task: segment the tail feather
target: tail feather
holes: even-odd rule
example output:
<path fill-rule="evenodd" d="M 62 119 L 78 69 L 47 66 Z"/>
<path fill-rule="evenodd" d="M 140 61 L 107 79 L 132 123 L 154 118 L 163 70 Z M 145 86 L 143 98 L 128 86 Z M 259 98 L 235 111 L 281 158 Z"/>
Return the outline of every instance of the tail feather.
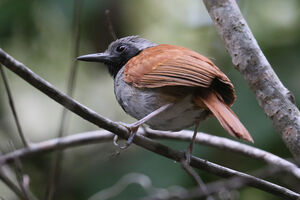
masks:
<path fill-rule="evenodd" d="M 214 92 L 208 92 L 208 94 L 203 97 L 198 97 L 196 101 L 200 104 L 198 105 L 202 105 L 204 104 L 213 114 L 218 120 L 224 129 L 230 134 L 238 138 L 241 138 L 254 143 L 254 142 L 251 136 L 247 130 L 235 114 L 230 108 L 228 105 L 227 105 L 221 100 L 218 97 Z"/>

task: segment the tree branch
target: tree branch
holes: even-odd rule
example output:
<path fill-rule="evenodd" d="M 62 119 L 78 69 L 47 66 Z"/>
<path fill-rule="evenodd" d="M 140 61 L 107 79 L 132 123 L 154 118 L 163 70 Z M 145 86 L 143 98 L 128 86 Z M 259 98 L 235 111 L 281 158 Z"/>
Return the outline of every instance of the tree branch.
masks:
<path fill-rule="evenodd" d="M 123 138 L 127 139 L 129 135 L 128 130 L 120 124 L 105 118 L 74 100 L 58 90 L 49 83 L 34 73 L 21 63 L 17 61 L 1 49 L 0 50 L 0 62 L 9 69 L 18 75 L 33 86 L 57 102 L 76 114 L 90 122 Z M 300 198 L 300 195 L 292 191 L 278 185 L 257 178 L 253 176 L 230 169 L 205 160 L 192 156 L 191 159 L 191 166 L 198 168 L 219 176 L 226 178 L 234 176 L 242 177 L 247 181 L 249 185 L 254 187 L 288 199 L 296 199 Z M 141 135 L 136 135 L 133 140 L 134 143 L 148 150 L 171 159 L 179 162 L 185 158 L 184 152 L 180 152 L 161 144 Z M 28 148 L 34 148 L 33 146 Z"/>
<path fill-rule="evenodd" d="M 12 161 L 17 158 L 21 158 L 37 154 L 65 149 L 72 147 L 80 146 L 90 144 L 103 142 L 112 141 L 114 134 L 108 131 L 104 130 L 97 131 L 93 131 L 75 134 L 73 135 L 60 138 L 57 138 L 42 142 L 33 144 L 31 148 L 25 148 L 13 151 L 4 155 L 0 158 L 0 164 L 8 163 Z M 237 153 L 259 160 L 262 160 L 270 165 L 278 167 L 287 172 L 300 179 L 300 169 L 294 164 L 280 157 L 260 149 L 244 144 L 225 138 L 204 133 L 198 131 L 195 143 L 202 144 Z M 143 129 L 139 129 L 137 134 L 156 139 L 169 139 L 186 141 L 190 141 L 192 137 L 194 131 L 184 130 L 179 132 L 159 131 L 148 129 L 146 129 L 146 133 Z"/>
<path fill-rule="evenodd" d="M 238 177 L 234 177 L 224 180 L 220 180 L 206 184 L 207 189 L 207 193 L 206 194 L 202 192 L 199 188 L 195 188 L 188 190 L 181 190 L 176 192 L 170 191 L 169 190 L 167 194 L 162 195 L 157 192 L 147 197 L 142 198 L 141 200 L 175 200 L 173 199 L 179 200 L 183 200 L 198 199 L 206 197 L 208 195 L 214 195 L 223 191 L 228 191 L 237 190 L 242 188 L 246 186 L 246 182 L 242 179 Z M 266 178 L 282 172 L 282 169 L 276 167 L 270 166 L 257 170 L 257 171 L 253 173 L 258 177 L 262 178 Z"/>
<path fill-rule="evenodd" d="M 208 189 L 208 194 L 215 194 L 220 192 L 223 190 L 231 191 L 240 189 L 246 186 L 247 182 L 244 180 L 238 177 L 234 177 L 224 180 L 219 180 L 214 182 L 208 183 L 206 185 Z M 283 171 L 282 170 L 282 169 L 276 167 L 270 166 L 269 166 L 254 172 L 255 176 L 262 178 L 265 178 L 273 176 L 278 173 Z M 196 188 L 192 190 L 191 190 L 187 193 L 186 194 L 185 198 L 181 198 L 184 199 L 190 199 L 201 198 L 203 195 L 200 190 Z"/>
<path fill-rule="evenodd" d="M 229 139 L 221 137 L 200 132 L 198 132 L 196 138 L 196 143 L 198 143 L 214 147 L 221 149 L 227 150 L 247 156 L 259 160 L 261 160 L 271 165 L 279 167 L 283 169 L 283 170 L 292 174 L 297 178 L 300 179 L 300 168 L 296 165 L 278 156 L 268 152 L 236 141 Z M 157 131 L 155 130 L 147 129 L 146 136 L 151 138 L 164 139 L 174 139 L 179 140 L 190 141 L 193 134 L 193 132 L 188 130 L 184 130 L 179 132 Z"/>
<path fill-rule="evenodd" d="M 214 22 L 219 33 L 224 42 L 227 49 L 232 58 L 232 61 L 234 65 L 241 73 L 255 94 L 260 106 L 262 107 L 265 113 L 271 120 L 276 128 L 280 133 L 285 143 L 299 164 L 300 162 L 300 113 L 298 109 L 295 105 L 294 98 L 290 91 L 285 88 L 274 71 L 261 50 L 251 31 L 241 13 L 235 0 L 203 0 L 206 7 L 211 17 Z"/>

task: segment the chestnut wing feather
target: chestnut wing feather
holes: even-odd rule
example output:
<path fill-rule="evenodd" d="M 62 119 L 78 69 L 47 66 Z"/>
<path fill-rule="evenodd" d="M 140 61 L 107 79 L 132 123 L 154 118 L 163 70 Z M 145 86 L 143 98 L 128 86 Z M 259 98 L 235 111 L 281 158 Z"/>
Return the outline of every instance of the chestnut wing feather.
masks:
<path fill-rule="evenodd" d="M 232 96 L 229 105 L 233 102 L 235 97 L 232 83 L 230 81 L 224 73 L 207 58 L 189 49 L 172 45 L 162 44 L 144 50 L 139 54 L 128 61 L 125 67 L 124 74 L 124 80 L 128 83 L 139 88 L 157 88 L 167 86 L 180 86 L 199 87 L 208 88 L 212 86 L 213 81 L 217 79 L 219 82 L 231 91 Z"/>

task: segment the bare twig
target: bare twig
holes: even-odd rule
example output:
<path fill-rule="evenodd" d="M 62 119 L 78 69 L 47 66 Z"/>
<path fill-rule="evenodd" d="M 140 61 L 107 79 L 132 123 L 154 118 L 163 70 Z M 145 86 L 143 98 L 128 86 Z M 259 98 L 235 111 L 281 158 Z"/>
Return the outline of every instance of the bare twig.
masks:
<path fill-rule="evenodd" d="M 14 102 L 9 85 L 6 75 L 1 64 L 0 65 L 0 70 L 1 74 L 4 84 L 7 94 L 9 102 L 10 107 L 13 114 L 14 119 L 16 124 L 19 135 L 22 141 L 24 146 L 27 147 L 28 147 L 28 142 L 22 130 L 21 125 L 19 121 L 18 117 L 14 104 Z"/>
<path fill-rule="evenodd" d="M 8 186 L 20 199 L 25 200 L 29 200 L 27 199 L 34 200 L 38 200 L 36 196 L 30 191 L 28 187 L 27 187 L 29 183 L 29 179 L 27 175 L 18 177 L 20 175 L 16 174 L 16 176 L 17 180 L 19 184 L 22 183 L 22 185 L 20 185 L 20 189 L 14 182 L 15 181 L 10 180 L 3 170 L 2 169 L 3 166 L 0 166 L 0 180 Z M 18 180 L 18 179 L 22 177 L 23 179 Z M 18 173 L 20 172 L 15 172 Z M 6 167 L 8 167 L 7 165 Z"/>
<path fill-rule="evenodd" d="M 0 164 L 0 180 L 7 185 L 7 187 L 11 189 L 16 195 L 17 196 L 22 200 L 26 200 L 31 199 L 36 200 L 38 199 L 28 190 L 24 191 L 24 188 L 21 188 L 26 185 L 24 184 L 21 186 L 20 184 L 20 188 L 7 176 L 5 172 L 4 167 L 8 169 L 10 169 L 9 167 L 4 165 L 5 164 Z M 18 179 L 18 174 L 16 174 L 18 183 L 20 183 Z M 19 160 L 19 158 L 17 158 L 13 160 Z M 3 154 L 1 153 L 0 153 L 1 156 Z M 24 180 L 23 178 L 22 182 Z M 28 146 L 27 148 L 29 148 Z M 21 174 L 23 174 L 22 172 Z M 30 198 L 29 197 L 30 195 Z"/>
<path fill-rule="evenodd" d="M 227 150 L 247 156 L 255 159 L 262 160 L 270 165 L 277 166 L 288 172 L 292 174 L 297 178 L 300 179 L 300 168 L 296 165 L 278 156 L 263 150 L 232 140 L 225 138 L 199 132 L 198 131 L 196 138 L 196 143 L 207 145 L 221 149 Z M 159 131 L 147 129 L 146 136 L 153 138 L 162 139 L 174 139 L 178 140 L 190 141 L 192 136 L 192 131 L 185 130 L 178 132 Z"/>
<path fill-rule="evenodd" d="M 68 136 L 58 139 L 54 139 L 34 144 L 30 149 L 22 149 L 9 153 L 5 155 L 0 158 L 0 163 L 6 163 L 12 161 L 16 157 L 24 157 L 56 150 L 60 149 L 60 150 L 76 146 L 109 141 L 111 141 L 114 135 L 107 131 L 104 130 L 100 131 L 94 131 L 76 134 L 77 135 Z M 287 171 L 291 173 L 291 169 L 293 175 L 298 175 L 294 173 L 299 173 L 299 168 L 292 163 L 277 156 L 256 148 L 227 139 L 199 132 L 195 143 L 199 143 L 212 146 L 223 149 L 232 151 L 246 155 L 252 152 L 251 157 L 258 159 L 262 159 L 274 167 L 276 166 L 282 170 Z M 140 135 L 146 135 L 147 137 L 165 139 L 171 139 L 188 140 L 192 137 L 193 133 L 192 131 L 171 132 L 161 131 L 156 131 L 148 129 L 146 134 L 141 128 L 138 133 Z M 267 161 L 263 159 L 268 158 Z"/>
<path fill-rule="evenodd" d="M 111 141 L 114 136 L 115 135 L 105 130 L 96 130 L 98 131 L 93 131 L 81 133 L 61 138 L 57 138 L 42 142 L 36 143 L 30 148 L 20 149 L 2 156 L 0 159 L 0 163 L 6 163 L 12 161 L 16 157 L 24 157 L 40 153 L 53 151 L 60 150 L 72 147 L 96 143 L 103 142 Z M 300 169 L 294 164 L 282 158 L 270 153 L 260 149 L 225 138 L 204 133 L 198 132 L 195 142 L 201 144 L 210 146 L 225 150 L 227 150 L 257 159 L 265 162 L 275 167 L 276 166 L 289 173 L 290 173 L 297 178 L 300 179 Z M 169 139 L 186 141 L 190 141 L 193 134 L 193 131 L 185 130 L 178 132 L 159 131 L 148 129 L 144 130 L 139 128 L 138 135 L 144 135 L 150 138 L 163 139 Z"/>
<path fill-rule="evenodd" d="M 80 37 L 80 20 L 81 12 L 83 4 L 83 0 L 74 0 L 73 20 L 74 34 L 73 38 L 74 44 L 74 51 L 71 56 L 71 63 L 69 76 L 67 88 L 67 95 L 72 97 L 76 80 L 78 68 L 78 62 L 74 58 L 78 57 L 79 53 Z M 46 200 L 50 200 L 54 198 L 55 194 L 56 186 L 58 185 L 60 177 L 62 161 L 63 159 L 63 153 L 59 150 L 55 155 L 53 159 L 52 166 L 50 169 L 50 176 L 46 191 L 45 198 Z M 66 132 L 67 131 L 68 115 L 68 110 L 65 108 L 63 108 L 62 114 L 58 131 L 58 137 L 62 137 L 65 131 Z"/>
<path fill-rule="evenodd" d="M 54 198 L 56 189 L 58 184 L 61 170 L 61 164 L 63 157 L 63 155 L 61 151 L 57 151 L 55 155 L 54 156 L 50 170 L 48 182 L 46 189 L 45 198 L 45 200 L 50 200 Z"/>
<path fill-rule="evenodd" d="M 187 173 L 188 174 L 194 179 L 197 184 L 200 191 L 204 196 L 205 194 L 206 200 L 214 200 L 214 198 L 208 194 L 207 186 L 205 184 L 201 178 L 193 168 L 188 164 L 186 160 L 182 160 L 184 161 L 181 161 L 181 165 L 182 167 Z"/>
<path fill-rule="evenodd" d="M 207 193 L 210 194 L 214 194 L 218 193 L 223 190 L 227 190 L 228 191 L 241 189 L 247 185 L 247 181 L 244 180 L 238 177 L 234 177 L 225 180 L 221 180 L 206 184 L 207 188 Z M 283 171 L 282 170 L 282 169 L 271 166 L 269 166 L 264 168 L 260 169 L 253 173 L 256 176 L 260 178 L 265 178 L 273 176 Z M 183 199 L 189 199 L 205 197 L 199 190 L 195 188 L 194 190 L 189 191 L 189 194 Z"/>
<path fill-rule="evenodd" d="M 112 186 L 108 188 L 102 190 L 91 196 L 88 200 L 104 200 L 112 198 L 118 195 L 127 187 L 132 184 L 137 184 L 141 186 L 142 188 L 148 192 L 150 192 L 153 188 L 151 179 L 147 176 L 143 174 L 137 173 L 129 173 L 131 174 L 127 174 L 124 176 L 116 183 Z"/>
<path fill-rule="evenodd" d="M 108 8 L 106 11 L 105 9 L 105 14 L 107 18 L 107 22 L 109 30 L 110 33 L 113 39 L 113 40 L 117 40 L 117 37 L 113 27 L 113 24 L 110 17 L 110 11 Z"/>
<path fill-rule="evenodd" d="M 22 192 L 18 187 L 18 186 L 13 183 L 13 181 L 12 181 L 6 176 L 1 168 L 0 169 L 0 180 L 8 186 L 8 188 L 9 188 L 22 200 L 27 200 L 24 196 Z"/>
<path fill-rule="evenodd" d="M 173 199 L 180 200 L 184 200 L 197 199 L 207 197 L 207 195 L 214 195 L 219 193 L 223 191 L 230 191 L 240 189 L 246 186 L 248 184 L 245 180 L 238 177 L 233 177 L 225 180 L 221 180 L 209 183 L 206 184 L 207 189 L 207 193 L 203 193 L 199 188 L 195 188 L 188 190 L 180 190 L 182 191 L 176 193 L 172 193 L 168 192 L 168 193 L 164 195 L 160 195 L 159 193 L 154 194 L 147 197 L 142 198 L 142 200 L 175 200 Z M 258 177 L 263 178 L 265 178 L 270 177 L 283 171 L 282 170 L 282 169 L 276 167 L 270 166 L 257 170 L 257 171 L 253 173 Z"/>
<path fill-rule="evenodd" d="M 276 128 L 281 134 L 284 141 L 296 160 L 300 163 L 300 113 L 298 109 L 295 105 L 294 98 L 290 91 L 284 87 L 259 47 L 251 31 L 241 13 L 235 0 L 203 0 L 208 11 L 220 35 L 224 41 L 227 49 L 232 58 L 232 61 L 234 65 L 241 73 L 255 94 L 260 106 L 261 106 L 266 114 L 271 120 Z"/>
<path fill-rule="evenodd" d="M 18 75 L 33 86 L 35 87 L 54 100 L 86 120 L 98 126 L 115 134 L 124 139 L 128 139 L 129 135 L 128 130 L 120 124 L 103 117 L 95 112 L 79 103 L 58 90 L 33 72 L 21 63 L 17 61 L 1 49 L 0 50 L 0 62 L 9 69 Z M 294 199 L 298 199 L 300 195 L 290 190 L 275 184 L 257 178 L 250 175 L 227 168 L 202 159 L 193 156 L 191 159 L 191 166 L 198 168 L 219 176 L 227 178 L 233 176 L 238 176 L 243 178 L 248 181 L 248 185 L 284 198 Z M 134 143 L 148 150 L 171 159 L 179 162 L 185 157 L 183 152 L 180 152 L 145 137 L 140 135 L 136 135 L 133 140 Z"/>
<path fill-rule="evenodd" d="M 32 199 L 28 196 L 30 196 L 28 190 L 28 185 L 25 180 L 27 179 L 28 180 L 26 177 L 28 176 L 26 175 L 24 175 L 22 168 L 21 163 L 19 159 L 16 159 L 15 162 L 15 171 L 17 180 L 19 184 L 19 186 L 23 194 L 25 199 L 28 200 Z"/>
<path fill-rule="evenodd" d="M 24 181 L 24 177 L 25 177 L 23 172 L 22 165 L 20 159 L 21 158 L 15 158 L 14 161 L 14 166 L 16 177 L 16 179 L 18 183 L 22 193 L 23 193 L 24 199 L 28 200 L 32 199 L 29 196 L 28 186 Z M 11 144 L 10 142 L 12 150 L 15 150 L 15 148 L 12 142 Z"/>
<path fill-rule="evenodd" d="M 16 150 L 10 153 L 0 156 L 0 165 L 12 162 L 15 158 L 21 158 L 29 156 L 32 156 L 36 154 L 40 154 L 54 151 L 61 150 L 72 147 L 102 142 L 111 141 L 114 136 L 115 135 L 107 131 L 100 132 L 96 131 L 93 132 L 86 132 L 82 134 L 78 134 L 69 136 L 66 136 L 61 138 L 57 138 L 37 143 L 31 144 L 33 145 L 29 148 L 25 148 Z"/>

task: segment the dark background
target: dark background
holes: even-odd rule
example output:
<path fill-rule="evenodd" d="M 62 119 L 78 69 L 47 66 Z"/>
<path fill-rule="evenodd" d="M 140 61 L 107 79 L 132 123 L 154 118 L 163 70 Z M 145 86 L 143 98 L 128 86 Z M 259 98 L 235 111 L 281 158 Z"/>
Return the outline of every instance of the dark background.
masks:
<path fill-rule="evenodd" d="M 80 54 L 102 52 L 112 40 L 105 14 L 105 9 L 110 9 L 112 22 L 117 36 L 139 35 L 156 43 L 166 43 L 188 47 L 212 59 L 231 80 L 235 86 L 237 97 L 233 109 L 252 135 L 255 141 L 254 146 L 271 152 L 285 158 L 291 157 L 281 138 L 259 106 L 254 95 L 239 73 L 232 65 L 231 60 L 211 21 L 201 0 L 149 0 L 86 0 L 82 8 L 81 26 Z M 74 46 L 73 41 L 74 29 L 72 29 L 73 1 L 49 0 L 40 1 L 8 0 L 0 0 L 0 47 L 57 87 L 65 92 L 69 68 L 75 58 L 73 52 Z M 193 180 L 177 164 L 172 161 L 144 150 L 133 145 L 118 156 L 114 155 L 117 150 L 110 141 L 105 144 L 98 144 L 75 148 L 65 151 L 61 181 L 56 199 L 86 199 L 95 193 L 114 184 L 124 175 L 135 172 L 144 174 L 150 178 L 154 187 L 161 188 L 168 188 L 176 185 L 187 188 L 195 187 Z M 239 0 L 239 4 L 242 12 L 259 44 L 275 71 L 285 86 L 293 92 L 297 100 L 300 95 L 299 79 L 300 75 L 299 65 L 300 61 L 300 1 L 294 0 L 285 1 L 277 0 Z M 6 71 L 8 76 L 22 126 L 26 135 L 33 143 L 56 137 L 62 108 L 57 104 L 10 72 Z M 79 63 L 79 68 L 74 98 L 104 116 L 115 121 L 132 122 L 135 120 L 125 114 L 116 102 L 113 92 L 113 83 L 106 70 L 101 64 L 89 63 Z M 224 151 L 204 146 L 195 146 L 194 155 L 240 171 L 247 172 L 263 167 L 265 163 Z M 51 154 L 23 159 L 24 170 L 30 177 L 31 190 L 40 198 L 44 195 L 51 161 Z M 8 141 L 13 141 L 17 148 L 22 146 L 9 108 L 6 94 L 1 80 L 0 87 L 0 150 L 5 153 L 10 150 Z M 97 129 L 97 127 L 72 114 L 67 135 Z M 276 199 L 274 196 L 253 188 L 247 187 L 234 194 L 245 200 Z M 230 138 L 213 117 L 200 125 L 200 131 Z M 114 199 L 136 199 L 148 195 L 139 185 L 131 185 Z M 270 180 L 288 187 L 295 180 L 283 174 Z M 0 195 L 6 199 L 16 199 L 7 187 L 0 182 Z M 185 149 L 189 143 L 183 142 L 160 141 L 179 150 Z M 219 178 L 205 172 L 198 171 L 206 183 Z"/>

